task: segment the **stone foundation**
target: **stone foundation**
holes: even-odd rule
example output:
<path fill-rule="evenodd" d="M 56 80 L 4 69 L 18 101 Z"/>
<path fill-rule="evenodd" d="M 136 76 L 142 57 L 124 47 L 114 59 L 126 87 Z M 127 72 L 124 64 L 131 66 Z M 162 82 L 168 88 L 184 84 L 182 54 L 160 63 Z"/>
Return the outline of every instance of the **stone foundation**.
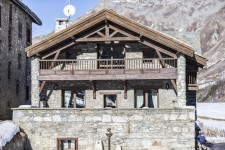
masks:
<path fill-rule="evenodd" d="M 56 141 L 58 137 L 73 137 L 78 138 L 78 146 L 79 150 L 94 150 L 95 144 L 98 141 L 102 141 L 105 149 L 107 149 L 107 138 L 106 136 L 107 128 L 111 128 L 113 133 L 112 140 L 112 149 L 115 149 L 116 145 L 121 145 L 123 150 L 179 150 L 195 150 L 195 132 L 194 127 L 195 109 L 191 108 L 186 108 L 182 109 L 13 109 L 13 121 L 23 129 L 28 136 L 33 150 L 56 150 Z"/>

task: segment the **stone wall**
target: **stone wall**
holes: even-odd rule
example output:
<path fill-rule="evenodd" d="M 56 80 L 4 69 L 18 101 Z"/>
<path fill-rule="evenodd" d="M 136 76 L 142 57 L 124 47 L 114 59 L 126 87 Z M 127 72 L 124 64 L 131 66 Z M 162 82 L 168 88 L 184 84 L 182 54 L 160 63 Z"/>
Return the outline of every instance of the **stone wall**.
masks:
<path fill-rule="evenodd" d="M 158 90 L 159 104 L 159 108 L 174 108 L 177 101 L 177 97 L 175 92 L 172 86 L 171 81 L 167 80 L 134 80 L 132 81 L 127 81 L 127 99 L 124 98 L 124 92 L 123 81 L 96 81 L 96 99 L 93 98 L 93 90 L 91 89 L 91 85 L 89 81 L 47 81 L 41 94 L 41 101 L 47 102 L 49 108 L 61 108 L 62 104 L 62 90 L 70 90 L 82 88 L 85 92 L 85 100 L 86 108 L 104 108 L 104 93 L 115 94 L 117 95 L 117 108 L 135 108 L 135 90 L 139 90 L 142 88 L 150 90 L 154 88 Z M 54 89 L 55 84 L 59 85 L 58 86 L 58 90 Z M 169 85 L 169 90 L 166 89 L 167 82 Z M 39 101 L 32 100 L 32 104 Z M 34 84 L 35 88 L 37 84 Z M 36 93 L 39 91 L 37 89 Z"/>
<path fill-rule="evenodd" d="M 95 145 L 96 141 L 102 141 L 106 150 L 107 148 L 107 139 L 106 134 L 107 128 L 111 128 L 113 133 L 112 140 L 112 149 L 115 149 L 116 144 L 122 146 L 123 150 L 179 150 L 194 150 L 195 142 L 195 132 L 194 127 L 195 109 L 191 108 L 187 108 L 183 109 L 13 109 L 13 121 L 21 127 L 25 132 L 27 134 L 31 144 L 32 149 L 37 150 L 56 150 L 56 139 L 59 137 L 73 137 L 78 138 L 78 144 L 79 150 L 95 150 Z"/>
<path fill-rule="evenodd" d="M 29 80 L 27 80 L 27 76 L 29 73 L 29 66 L 27 66 L 26 60 L 25 47 L 27 47 L 26 31 L 27 27 L 32 27 L 32 22 L 29 16 L 23 11 L 15 5 L 9 0 L 1 0 L 0 5 L 2 6 L 1 13 L 0 41 L 0 119 L 9 119 L 12 117 L 12 113 L 11 108 L 14 107 L 18 107 L 19 105 L 28 103 L 26 96 L 26 86 L 29 86 Z M 10 4 L 12 4 L 12 12 L 11 35 L 8 28 L 10 28 L 9 23 L 9 14 Z M 8 72 L 9 64 L 11 64 L 11 72 L 10 79 L 8 79 Z M 23 36 L 19 37 L 19 22 L 22 26 L 21 33 Z M 19 68 L 19 63 L 21 64 Z"/>
<path fill-rule="evenodd" d="M 178 56 L 177 63 L 177 67 L 178 77 L 176 81 L 177 87 L 177 99 L 178 97 L 177 105 L 178 107 L 182 107 L 186 106 L 186 59 L 184 55 L 180 53 Z"/>

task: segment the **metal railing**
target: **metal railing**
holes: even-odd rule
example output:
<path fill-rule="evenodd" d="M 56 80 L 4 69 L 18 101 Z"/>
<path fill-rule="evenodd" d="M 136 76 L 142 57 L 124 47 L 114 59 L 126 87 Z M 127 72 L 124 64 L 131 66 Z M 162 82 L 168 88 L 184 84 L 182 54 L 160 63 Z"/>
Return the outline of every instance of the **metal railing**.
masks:
<path fill-rule="evenodd" d="M 177 59 L 171 58 L 161 58 L 163 59 L 157 58 L 153 58 L 151 59 L 86 59 L 66 60 L 40 60 L 40 69 L 43 70 L 90 70 L 109 69 L 125 69 L 129 70 L 138 69 L 151 69 L 170 68 L 177 68 Z"/>

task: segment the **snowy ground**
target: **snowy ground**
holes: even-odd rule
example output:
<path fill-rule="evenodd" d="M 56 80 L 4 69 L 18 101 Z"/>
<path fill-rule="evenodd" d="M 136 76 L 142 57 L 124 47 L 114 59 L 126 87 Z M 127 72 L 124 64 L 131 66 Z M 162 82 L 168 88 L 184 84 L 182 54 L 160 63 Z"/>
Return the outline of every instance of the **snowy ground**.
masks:
<path fill-rule="evenodd" d="M 225 121 L 225 103 L 198 103 L 197 106 L 197 115 L 200 116 L 204 116 L 210 118 L 221 119 Z"/>
<path fill-rule="evenodd" d="M 204 134 L 209 141 L 218 143 L 223 142 L 225 142 L 225 103 L 198 103 L 197 106 L 197 111 L 198 121 L 204 126 L 202 126 L 204 133 Z"/>

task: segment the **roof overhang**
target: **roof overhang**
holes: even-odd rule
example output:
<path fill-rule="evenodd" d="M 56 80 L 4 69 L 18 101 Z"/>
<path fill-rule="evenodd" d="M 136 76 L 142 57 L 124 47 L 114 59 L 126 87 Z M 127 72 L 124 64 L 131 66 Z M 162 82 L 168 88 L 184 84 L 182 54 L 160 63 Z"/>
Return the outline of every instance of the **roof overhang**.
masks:
<path fill-rule="evenodd" d="M 32 21 L 38 25 L 42 25 L 42 22 L 37 15 L 28 8 L 22 1 L 16 0 L 11 0 L 12 2 L 20 8 L 31 17 Z"/>
<path fill-rule="evenodd" d="M 30 46 L 31 47 L 26 48 L 27 56 L 30 57 L 53 47 L 59 45 L 64 42 L 74 38 L 74 36 L 81 33 L 91 27 L 101 22 L 105 21 L 105 22 L 109 21 L 114 23 L 124 28 L 128 29 L 132 31 L 135 31 L 140 39 L 140 41 L 142 37 L 146 39 L 149 39 L 157 43 L 163 44 L 167 47 L 172 49 L 178 52 L 185 54 L 185 55 L 195 59 L 199 64 L 204 65 L 206 64 L 206 59 L 194 53 L 195 52 L 194 48 L 193 48 L 185 43 L 172 37 L 155 30 L 149 27 L 140 24 L 135 22 L 132 20 L 118 14 L 111 10 L 105 9 L 104 9 L 99 12 L 86 18 L 63 30 L 41 41 L 40 42 Z M 76 38 L 75 41 L 73 42 L 76 42 Z"/>

